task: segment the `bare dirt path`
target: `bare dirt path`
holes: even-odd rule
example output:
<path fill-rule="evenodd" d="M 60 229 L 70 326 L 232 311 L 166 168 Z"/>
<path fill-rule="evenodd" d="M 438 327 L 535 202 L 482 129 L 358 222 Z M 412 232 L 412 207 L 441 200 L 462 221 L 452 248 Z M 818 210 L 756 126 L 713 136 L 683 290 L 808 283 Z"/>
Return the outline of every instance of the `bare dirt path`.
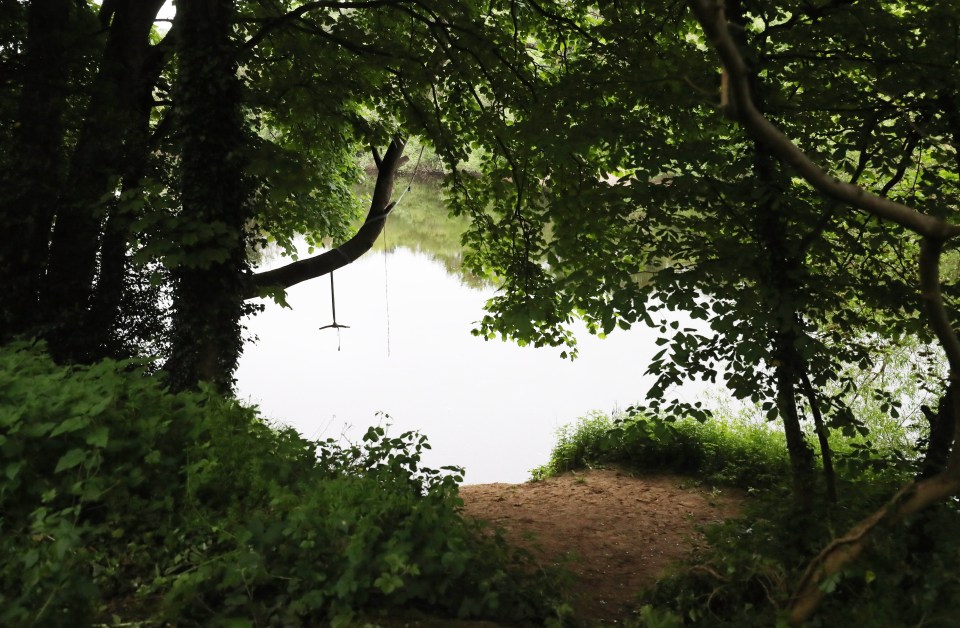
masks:
<path fill-rule="evenodd" d="M 702 540 L 695 526 L 735 516 L 743 497 L 730 491 L 718 492 L 696 486 L 692 479 L 671 475 L 638 475 L 608 469 L 573 473 L 526 484 L 463 485 L 460 490 L 467 514 L 502 527 L 511 542 L 529 549 L 547 564 L 561 563 L 576 575 L 574 603 L 577 617 L 589 625 L 616 625 L 631 612 L 636 592 L 655 581 L 670 564 L 687 556 Z"/>

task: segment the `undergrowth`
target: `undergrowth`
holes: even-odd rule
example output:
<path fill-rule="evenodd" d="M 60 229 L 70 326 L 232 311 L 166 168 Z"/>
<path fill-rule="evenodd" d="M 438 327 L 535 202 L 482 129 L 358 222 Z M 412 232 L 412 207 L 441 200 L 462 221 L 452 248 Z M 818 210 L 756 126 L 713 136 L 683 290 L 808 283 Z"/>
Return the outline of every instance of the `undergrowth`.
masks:
<path fill-rule="evenodd" d="M 782 433 L 740 415 L 701 423 L 693 419 L 669 420 L 636 413 L 611 416 L 595 412 L 560 430 L 548 464 L 532 471 L 535 480 L 575 469 L 613 464 L 640 471 L 681 473 L 708 482 L 746 490 L 740 516 L 703 529 L 708 544 L 641 595 L 636 613 L 627 625 L 650 628 L 673 628 L 681 626 L 786 626 L 784 612 L 807 564 L 826 544 L 885 503 L 916 471 L 914 456 L 898 447 L 881 447 L 860 434 L 848 438 L 835 431 L 832 438 L 838 476 L 839 502 L 832 505 L 821 494 L 816 503 L 799 509 L 792 500 L 786 449 Z M 806 625 L 824 627 L 856 625 L 865 628 L 960 625 L 960 541 L 954 531 L 960 527 L 960 503 L 955 499 L 880 532 L 867 554 L 822 585 L 829 594 L 818 614 Z"/>
<path fill-rule="evenodd" d="M 629 626 L 652 628 L 670 628 L 680 626 L 724 626 L 751 627 L 786 626 L 785 611 L 810 559 L 834 538 L 880 506 L 892 493 L 894 486 L 862 486 L 864 494 L 852 496 L 839 506 L 822 503 L 801 512 L 793 506 L 785 489 L 752 495 L 743 505 L 742 516 L 703 529 L 708 545 L 640 595 L 637 617 Z M 901 524 L 879 531 L 866 554 L 820 585 L 827 594 L 816 616 L 804 626 L 814 627 L 857 626 L 864 628 L 885 628 L 915 626 L 951 628 L 960 624 L 960 543 L 953 532 L 960 524 L 960 508 L 953 502 L 937 506 Z"/>
<path fill-rule="evenodd" d="M 426 438 L 412 432 L 390 438 L 382 428 L 371 428 L 359 446 L 305 440 L 292 430 L 270 427 L 251 409 L 208 391 L 171 395 L 136 363 L 107 361 L 88 367 L 58 367 L 36 347 L 19 345 L 0 349 L 0 626 L 120 625 L 234 626 L 353 625 L 359 616 L 375 616 L 401 607 L 454 617 L 482 617 L 543 624 L 561 607 L 551 581 L 496 535 L 463 518 L 457 485 L 462 473 L 458 468 L 430 469 L 419 465 Z"/>

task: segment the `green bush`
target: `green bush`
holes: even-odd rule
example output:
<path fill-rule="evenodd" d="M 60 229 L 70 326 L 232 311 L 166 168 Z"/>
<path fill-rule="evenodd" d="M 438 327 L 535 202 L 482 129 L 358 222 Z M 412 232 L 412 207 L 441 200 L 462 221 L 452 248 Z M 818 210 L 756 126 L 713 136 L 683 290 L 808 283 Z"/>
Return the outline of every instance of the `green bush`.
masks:
<path fill-rule="evenodd" d="M 356 614 L 411 607 L 451 616 L 523 619 L 542 618 L 551 609 L 550 585 L 500 539 L 463 518 L 457 486 L 461 472 L 455 468 L 435 470 L 419 466 L 426 440 L 413 432 L 391 439 L 382 428 L 371 428 L 358 447 L 305 440 L 292 430 L 271 428 L 251 409 L 210 392 L 170 395 L 136 363 L 108 361 L 84 368 L 57 367 L 38 348 L 19 345 L 0 351 L 0 624 L 53 626 L 122 621 L 175 622 L 179 625 L 295 625 L 318 622 L 349 623 Z"/>
<path fill-rule="evenodd" d="M 558 438 L 548 463 L 532 472 L 536 479 L 587 466 L 607 464 L 618 464 L 641 470 L 653 470 L 695 475 L 709 481 L 749 487 L 770 486 L 786 476 L 789 469 L 783 435 L 763 425 L 736 419 L 724 421 L 714 420 L 703 422 L 692 419 L 669 420 L 638 414 L 628 414 L 612 418 L 600 413 L 593 413 L 558 431 Z"/>
<path fill-rule="evenodd" d="M 579 419 L 573 424 L 565 425 L 558 429 L 556 435 L 557 440 L 552 450 L 548 463 L 531 471 L 533 479 L 540 479 L 565 472 L 605 463 L 608 453 L 606 436 L 613 429 L 614 423 L 610 417 L 600 412 L 593 412 Z"/>

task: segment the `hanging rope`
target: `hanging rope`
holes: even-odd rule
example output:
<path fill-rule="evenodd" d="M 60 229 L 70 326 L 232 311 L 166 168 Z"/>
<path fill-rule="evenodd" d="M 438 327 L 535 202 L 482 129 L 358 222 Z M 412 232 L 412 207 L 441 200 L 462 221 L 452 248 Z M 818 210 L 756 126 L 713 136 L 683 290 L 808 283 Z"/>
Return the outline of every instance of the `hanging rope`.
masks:
<path fill-rule="evenodd" d="M 390 331 L 389 289 L 388 270 L 387 257 L 388 259 L 388 253 L 386 233 L 386 223 L 382 232 L 384 251 L 384 275 L 386 326 L 386 351 L 388 359 L 391 354 Z"/>
<path fill-rule="evenodd" d="M 386 224 L 385 222 L 382 232 L 382 237 L 384 252 L 385 305 L 386 317 L 386 341 L 387 357 L 389 358 L 391 353 L 390 317 L 389 304 L 389 287 L 388 264 L 388 256 L 389 252 L 387 239 Z M 392 205 L 388 211 L 391 213 L 402 200 L 406 193 L 410 191 L 417 177 L 424 149 L 422 145 L 417 160 L 412 176 L 406 188 Z"/>
<path fill-rule="evenodd" d="M 407 192 L 411 190 L 412 186 L 416 179 L 419 169 L 424 149 L 422 145 L 416 162 L 414 171 L 411 176 L 411 178 L 406 188 L 394 203 L 391 211 L 396 208 Z"/>
<path fill-rule="evenodd" d="M 320 327 L 320 330 L 331 328 L 336 329 L 338 342 L 338 353 L 341 349 L 341 336 L 340 329 L 345 328 L 349 328 L 349 326 L 340 324 L 337 322 L 336 315 L 335 295 L 334 278 L 334 273 L 330 271 L 330 283 L 331 301 L 332 317 L 333 321 L 331 324 Z"/>

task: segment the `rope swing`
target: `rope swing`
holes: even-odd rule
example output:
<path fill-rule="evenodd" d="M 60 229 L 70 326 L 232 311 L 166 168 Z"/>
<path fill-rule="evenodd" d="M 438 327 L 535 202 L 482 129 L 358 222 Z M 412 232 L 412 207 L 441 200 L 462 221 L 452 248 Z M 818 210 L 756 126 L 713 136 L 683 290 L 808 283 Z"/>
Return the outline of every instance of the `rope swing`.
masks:
<path fill-rule="evenodd" d="M 330 279 L 331 309 L 332 309 L 332 323 L 318 328 L 321 330 L 332 328 L 337 330 L 338 348 L 338 353 L 341 349 L 341 338 L 340 329 L 350 327 L 347 325 L 338 324 L 336 317 L 335 292 L 334 281 L 334 274 L 332 271 L 329 273 Z"/>
<path fill-rule="evenodd" d="M 336 317 L 335 289 L 333 273 L 331 270 L 330 274 L 330 291 L 331 299 L 332 323 L 318 328 L 322 330 L 333 328 L 337 330 L 338 352 L 341 351 L 341 329 L 347 329 L 351 326 L 338 323 Z M 389 301 L 387 270 L 387 258 L 386 227 L 385 223 L 382 233 L 384 248 L 385 297 L 387 301 L 386 309 L 387 327 L 387 356 L 390 357 L 390 336 Z M 422 145 L 410 182 L 395 202 L 391 203 L 380 218 L 385 221 L 388 214 L 392 212 L 403 198 L 406 193 L 410 191 L 418 173 L 423 153 Z"/>

